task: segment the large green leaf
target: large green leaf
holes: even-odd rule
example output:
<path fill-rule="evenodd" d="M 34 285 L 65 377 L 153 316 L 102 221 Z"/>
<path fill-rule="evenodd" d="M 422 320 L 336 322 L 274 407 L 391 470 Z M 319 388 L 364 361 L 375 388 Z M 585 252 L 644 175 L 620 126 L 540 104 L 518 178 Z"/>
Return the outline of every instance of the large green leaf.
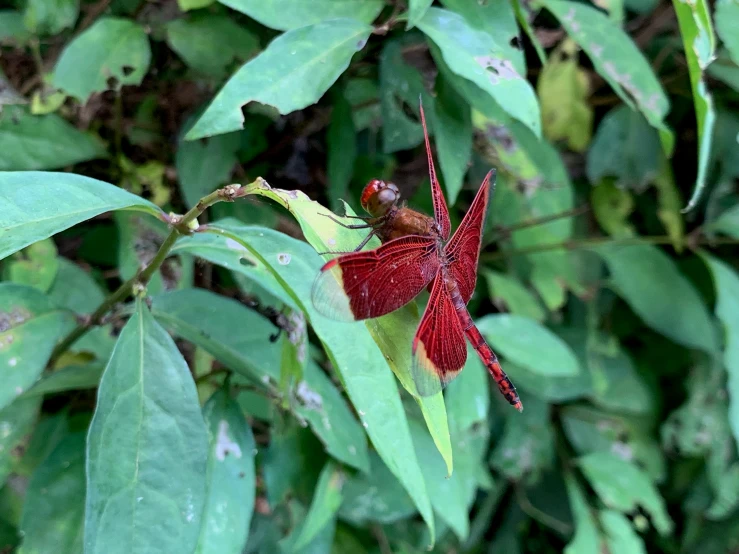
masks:
<path fill-rule="evenodd" d="M 604 14 L 595 8 L 585 4 L 575 2 L 558 0 L 545 0 L 544 5 L 560 22 L 570 35 L 588 55 L 599 74 L 608 82 L 627 105 L 642 112 L 651 125 L 667 133 L 664 118 L 669 108 L 669 101 L 652 69 L 637 46 L 621 28 Z"/>
<path fill-rule="evenodd" d="M 578 464 L 600 498 L 607 506 L 625 513 L 632 513 L 639 507 L 643 508 L 651 516 L 654 527 L 660 534 L 666 535 L 672 532 L 673 524 L 666 510 L 664 502 L 658 491 L 644 472 L 640 468 L 610 452 L 594 452 L 578 459 Z"/>
<path fill-rule="evenodd" d="M 306 2 L 299 0 L 219 0 L 219 2 L 247 15 L 268 27 L 280 30 L 290 30 L 338 18 L 351 18 L 363 23 L 371 23 L 379 13 L 384 3 L 380 0 L 313 0 Z"/>
<path fill-rule="evenodd" d="M 166 25 L 167 40 L 172 49 L 193 69 L 205 75 L 220 78 L 226 75 L 228 66 L 235 58 L 244 62 L 259 51 L 259 41 L 257 37 L 225 14 L 196 13 L 191 16 L 176 19 Z"/>
<path fill-rule="evenodd" d="M 24 397 L 34 397 L 71 390 L 78 390 L 94 388 L 98 386 L 104 367 L 100 362 L 94 362 L 84 365 L 69 365 L 49 372 L 24 393 Z"/>
<path fill-rule="evenodd" d="M 248 377 L 251 382 L 279 384 L 280 378 L 281 342 L 271 342 L 269 338 L 275 331 L 275 327 L 264 318 L 235 301 L 201 289 L 187 289 L 156 296 L 153 300 L 152 311 L 156 318 L 176 334 L 201 347 L 230 369 Z M 291 406 L 299 416 L 307 420 L 330 454 L 345 463 L 359 469 L 368 469 L 367 446 L 363 430 L 330 379 L 313 363 L 309 363 L 304 374 L 304 381 L 298 384 L 296 392 L 299 405 Z M 233 332 L 242 328 L 245 332 Z"/>
<path fill-rule="evenodd" d="M 407 306 L 383 317 L 366 321 L 365 326 L 383 354 L 387 363 L 403 386 L 414 397 L 418 403 L 433 439 L 446 462 L 449 474 L 453 468 L 451 446 L 442 392 L 426 397 L 418 395 L 411 371 L 411 347 L 414 335 L 418 325 L 418 316 L 415 304 L 411 303 Z M 331 213 L 299 191 L 283 191 L 272 189 L 264 183 L 253 187 L 254 194 L 265 196 L 280 203 L 296 217 L 306 238 L 316 251 L 350 251 L 366 237 L 365 232 L 345 229 L 320 214 Z M 346 328 L 346 323 L 334 324 L 330 328 L 338 332 Z M 313 274 L 306 277 L 310 283 L 316 278 L 319 265 Z M 379 246 L 379 241 L 373 239 L 368 246 L 373 247 Z M 306 302 L 311 295 L 307 292 L 302 301 Z M 347 215 L 353 215 L 351 209 L 347 206 Z M 325 342 L 329 348 L 335 348 L 334 344 Z M 327 318 L 320 317 L 325 322 Z"/>
<path fill-rule="evenodd" d="M 23 14 L 17 11 L 11 10 L 0 10 L 0 43 L 5 44 L 16 44 L 21 46 L 27 42 L 32 35 L 25 26 L 23 20 Z"/>
<path fill-rule="evenodd" d="M 105 157 L 106 153 L 100 140 L 93 135 L 80 131 L 56 114 L 51 114 L 38 116 L 30 114 L 27 108 L 22 106 L 5 106 L 0 115 L 0 171 L 40 170 L 61 168 L 92 159 Z"/>
<path fill-rule="evenodd" d="M 349 397 L 360 416 L 362 424 L 379 454 L 410 495 L 430 529 L 433 541 L 434 525 L 430 502 L 411 443 L 409 428 L 392 375 L 388 371 L 384 357 L 362 324 L 357 323 L 348 329 L 348 324 L 330 320 L 318 314 L 310 302 L 312 283 L 322 264 L 321 259 L 309 245 L 272 230 L 222 221 L 209 227 L 209 232 L 216 232 L 241 243 L 266 264 L 302 309 L 342 379 Z M 290 205 L 293 210 L 300 197 L 298 193 L 284 191 L 291 196 Z M 351 333 L 352 341 L 347 341 L 347 333 Z"/>
<path fill-rule="evenodd" d="M 299 551 L 313 540 L 319 533 L 335 516 L 342 502 L 342 491 L 346 476 L 336 464 L 329 461 L 322 469 L 308 513 L 302 524 L 295 532 L 294 539 L 290 541 L 292 551 Z"/>
<path fill-rule="evenodd" d="M 104 301 L 105 295 L 99 284 L 85 269 L 65 258 L 58 258 L 59 267 L 51 287 L 47 294 L 54 304 L 80 314 L 91 313 Z"/>
<path fill-rule="evenodd" d="M 624 246 L 611 244 L 591 249 L 602 257 L 610 269 L 612 286 L 646 324 L 678 343 L 712 353 L 717 352 L 717 340 L 714 326 L 710 319 L 707 309 L 694 287 L 680 272 L 672 260 L 661 250 L 653 245 L 645 244 Z"/>
<path fill-rule="evenodd" d="M 724 350 L 723 357 L 728 375 L 729 411 L 729 422 L 735 439 L 739 445 L 739 276 L 736 271 L 724 262 L 703 252 L 702 256 L 712 272 L 716 294 L 716 314 L 724 328 Z"/>
<path fill-rule="evenodd" d="M 357 140 L 351 105 L 347 99 L 344 91 L 337 91 L 334 95 L 333 110 L 330 123 L 326 134 L 327 150 L 326 168 L 328 183 L 328 190 L 329 196 L 333 203 L 338 205 L 340 199 L 345 196 L 352 178 L 357 155 Z"/>
<path fill-rule="evenodd" d="M 41 374 L 58 339 L 71 330 L 75 324 L 75 320 L 71 312 L 57 309 L 44 294 L 35 288 L 11 283 L 0 283 L 0 367 L 4 368 L 2 382 L 0 386 L 0 409 L 7 406 L 34 383 Z"/>
<path fill-rule="evenodd" d="M 57 249 L 52 239 L 45 239 L 32 244 L 11 256 L 3 265 L 3 280 L 34 287 L 44 292 L 48 292 L 55 279 L 59 266 L 59 260 L 57 256 Z"/>
<path fill-rule="evenodd" d="M 503 306 L 506 311 L 541 322 L 545 319 L 546 314 L 539 301 L 534 294 L 530 291 L 518 280 L 513 276 L 488 270 L 481 272 L 487 281 L 490 299 L 498 306 Z"/>
<path fill-rule="evenodd" d="M 586 150 L 591 138 L 593 122 L 593 109 L 587 101 L 589 93 L 589 80 L 585 71 L 577 64 L 577 47 L 572 40 L 568 39 L 561 44 L 549 58 L 540 75 L 537 84 L 537 90 L 541 105 L 544 135 L 552 141 L 565 140 L 571 149 L 580 152 Z"/>
<path fill-rule="evenodd" d="M 550 376 L 564 377 L 577 375 L 581 370 L 579 362 L 570 347 L 556 335 L 533 319 L 511 314 L 496 314 L 483 317 L 476 324 L 496 351 L 508 360 L 538 374 Z"/>
<path fill-rule="evenodd" d="M 214 393 L 202 410 L 210 432 L 210 442 L 207 481 L 207 495 L 201 531 L 196 554 L 241 554 L 248 537 L 250 523 L 254 507 L 256 481 L 254 464 L 255 442 L 250 428 L 238 404 L 231 398 L 228 390 L 224 388 Z"/>
<path fill-rule="evenodd" d="M 0 211 L 3 215 L 2 227 L 0 227 L 0 259 L 32 243 L 45 238 L 104 212 L 121 209 L 130 209 L 147 212 L 153 215 L 161 214 L 161 210 L 150 202 L 107 183 L 75 174 L 46 172 L 0 172 Z"/>
<path fill-rule="evenodd" d="M 0 486 L 4 485 L 6 479 L 11 472 L 15 465 L 25 452 L 25 441 L 32 431 L 36 423 L 39 414 L 40 400 L 36 399 L 19 399 L 0 411 Z"/>
<path fill-rule="evenodd" d="M 84 103 L 93 93 L 113 89 L 118 89 L 124 85 L 139 85 L 148 71 L 151 55 L 148 37 L 144 28 L 132 20 L 120 18 L 104 17 L 96 21 L 93 25 L 67 44 L 55 67 L 52 81 L 55 86 Z"/>
<path fill-rule="evenodd" d="M 20 528 L 25 538 L 18 554 L 45 554 L 51 552 L 62 554 L 76 554 L 82 551 L 82 529 L 84 518 L 85 472 L 85 431 L 78 431 L 65 436 L 51 453 L 35 470 L 29 482 Z"/>
<path fill-rule="evenodd" d="M 739 23 L 739 2 L 736 0 L 717 0 L 715 11 L 715 20 L 716 30 L 724 45 L 729 52 L 735 64 L 739 65 L 739 37 L 736 32 L 737 26 Z"/>
<path fill-rule="evenodd" d="M 489 33 L 473 29 L 463 17 L 453 12 L 437 8 L 430 8 L 417 25 L 439 48 L 444 59 L 452 72 L 475 83 L 483 90 L 507 113 L 524 124 L 537 136 L 541 136 L 541 126 L 539 106 L 534 90 L 507 58 L 505 51 Z"/>
<path fill-rule="evenodd" d="M 436 148 L 448 204 L 453 206 L 463 185 L 464 179 L 471 159 L 473 134 L 470 108 L 453 87 L 443 76 L 438 76 L 436 83 L 436 98 L 434 104 L 434 118 L 433 129 L 436 141 Z"/>
<path fill-rule="evenodd" d="M 73 27 L 79 15 L 79 0 L 28 0 L 25 4 L 25 9 L 23 15 L 23 21 L 26 28 L 35 35 L 55 35 L 67 28 Z"/>
<path fill-rule="evenodd" d="M 240 68 L 229 80 L 194 126 L 186 135 L 188 140 L 239 130 L 243 127 L 244 117 L 241 108 L 250 101 L 255 101 L 275 107 L 280 113 L 285 114 L 301 109 L 318 101 L 324 93 L 347 67 L 354 53 L 363 48 L 373 28 L 363 23 L 349 19 L 337 19 L 291 30 L 278 37 L 258 56 Z"/>
<path fill-rule="evenodd" d="M 698 172 L 693 193 L 685 210 L 690 210 L 696 205 L 705 186 L 714 124 L 716 119 L 712 96 L 708 90 L 704 74 L 708 66 L 715 59 L 715 38 L 707 0 L 697 0 L 691 2 L 673 0 L 673 4 L 678 20 L 689 72 L 697 121 L 698 143 Z"/>
<path fill-rule="evenodd" d="M 469 2 L 465 0 L 442 0 L 442 6 L 463 16 L 469 25 L 474 29 L 488 33 L 492 37 L 503 53 L 503 57 L 511 62 L 519 74 L 526 75 L 526 62 L 523 50 L 517 42 L 519 38 L 519 31 L 513 6 L 510 2 Z"/>
<path fill-rule="evenodd" d="M 84 540 L 86 553 L 192 552 L 198 540 L 202 514 L 206 499 L 205 480 L 208 452 L 207 430 L 200 410 L 196 390 L 187 365 L 170 336 L 156 322 L 143 302 L 138 300 L 135 311 L 122 331 L 98 389 L 98 401 L 88 438 L 87 461 L 87 490 Z"/>
<path fill-rule="evenodd" d="M 601 551 L 601 540 L 598 533 L 597 525 L 590 508 L 587 503 L 586 497 L 584 492 L 572 473 L 568 472 L 565 475 L 565 483 L 567 488 L 569 504 L 573 514 L 576 527 L 574 535 L 564 550 L 564 554 L 588 554 Z"/>

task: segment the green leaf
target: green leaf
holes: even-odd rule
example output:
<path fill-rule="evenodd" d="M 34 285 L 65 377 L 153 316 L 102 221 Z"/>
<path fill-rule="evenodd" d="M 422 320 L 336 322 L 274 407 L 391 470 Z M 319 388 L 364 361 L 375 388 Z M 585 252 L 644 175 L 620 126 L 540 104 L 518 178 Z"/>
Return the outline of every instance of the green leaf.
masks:
<path fill-rule="evenodd" d="M 340 517 L 356 525 L 364 525 L 369 522 L 390 523 L 412 516 L 416 511 L 414 504 L 406 491 L 396 477 L 373 450 L 370 454 L 370 470 L 366 473 L 357 473 L 348 477 L 342 491 L 343 495 L 343 501 L 339 513 Z"/>
<path fill-rule="evenodd" d="M 451 434 L 458 435 L 476 425 L 486 424 L 490 405 L 490 392 L 488 372 L 481 362 L 478 356 L 471 351 L 471 346 L 468 345 L 468 360 L 462 373 L 448 385 L 445 396 Z"/>
<path fill-rule="evenodd" d="M 58 269 L 51 287 L 48 292 L 48 296 L 54 304 L 80 314 L 92 313 L 105 299 L 105 294 L 96 280 L 82 267 L 63 257 L 58 257 Z"/>
<path fill-rule="evenodd" d="M 148 70 L 151 58 L 151 52 L 147 34 L 143 27 L 128 19 L 105 17 L 98 20 L 88 29 L 69 42 L 63 51 L 55 67 L 52 82 L 55 87 L 63 90 L 84 104 L 94 92 L 101 92 L 111 89 L 118 90 L 124 85 L 140 85 Z"/>
<path fill-rule="evenodd" d="M 62 392 L 72 390 L 80 390 L 94 388 L 98 386 L 104 367 L 98 363 L 90 363 L 83 365 L 74 365 L 66 366 L 60 369 L 56 369 L 43 377 L 24 393 L 23 397 L 35 397 L 47 394 Z"/>
<path fill-rule="evenodd" d="M 590 200 L 595 218 L 602 229 L 614 238 L 621 238 L 634 237 L 636 232 L 633 226 L 628 220 L 634 209 L 634 197 L 629 190 L 616 186 L 612 179 L 604 179 L 591 189 Z"/>
<path fill-rule="evenodd" d="M 201 347 L 230 369 L 248 377 L 250 381 L 262 384 L 280 382 L 281 343 L 268 340 L 275 330 L 273 325 L 254 311 L 246 308 L 235 301 L 201 289 L 186 289 L 157 296 L 152 301 L 152 311 L 156 318 L 177 335 Z M 299 416 L 307 420 L 330 454 L 348 465 L 364 470 L 368 468 L 366 439 L 362 428 L 331 380 L 311 361 L 305 369 L 304 380 L 296 388 L 298 406 L 291 406 Z M 248 329 L 248 332 L 233 332 L 240 328 Z"/>
<path fill-rule="evenodd" d="M 322 469 L 308 513 L 302 524 L 296 531 L 295 539 L 291 543 L 291 551 L 298 551 L 307 546 L 334 517 L 338 511 L 343 499 L 342 490 L 346 477 L 341 468 L 329 460 Z"/>
<path fill-rule="evenodd" d="M 58 34 L 65 29 L 73 27 L 79 15 L 79 0 L 27 0 L 23 16 L 23 21 L 26 28 L 34 35 L 54 35 Z"/>
<path fill-rule="evenodd" d="M 729 396 L 729 422 L 735 439 L 739 444 L 739 276 L 734 269 L 719 259 L 704 253 L 700 254 L 712 272 L 716 294 L 716 315 L 723 325 L 724 329 L 724 344 L 723 359 L 728 375 L 727 385 Z"/>
<path fill-rule="evenodd" d="M 318 314 L 309 301 L 311 285 L 322 264 L 320 257 L 306 244 L 269 229 L 220 222 L 218 226 L 210 224 L 209 229 L 241 243 L 266 264 L 302 309 L 325 348 L 333 365 L 341 376 L 349 397 L 359 414 L 366 431 L 377 451 L 411 496 L 430 530 L 433 543 L 434 527 L 429 499 L 411 443 L 407 422 L 392 375 L 387 372 L 385 360 L 363 325 L 358 323 L 349 329 L 347 324 L 330 320 Z M 297 211 L 301 198 L 297 192 L 284 191 L 290 195 L 290 208 Z M 351 343 L 346 342 L 346 333 L 351 333 L 353 339 Z M 407 344 L 408 357 L 410 353 L 410 340 Z"/>
<path fill-rule="evenodd" d="M 542 375 L 562 377 L 577 375 L 581 370 L 579 362 L 570 347 L 552 332 L 534 320 L 513 314 L 497 314 L 486 316 L 477 321 L 477 326 L 496 351 L 511 362 Z"/>
<path fill-rule="evenodd" d="M 424 15 L 433 2 L 433 0 L 409 0 L 408 11 L 408 21 L 405 29 L 408 30 L 417 25 L 417 23 Z"/>
<path fill-rule="evenodd" d="M 435 118 L 432 125 L 436 142 L 436 147 L 448 205 L 454 205 L 461 189 L 472 156 L 472 126 L 470 108 L 447 80 L 440 76 L 436 80 L 436 98 L 433 105 Z"/>
<path fill-rule="evenodd" d="M 5 106 L 0 115 L 0 171 L 55 169 L 106 156 L 100 140 L 91 134 L 81 132 L 57 115 L 32 116 L 25 107 L 17 106 Z"/>
<path fill-rule="evenodd" d="M 619 106 L 608 113 L 600 123 L 590 149 L 587 154 L 587 176 L 591 183 L 598 184 L 605 177 L 616 177 L 618 186 L 631 188 L 640 191 L 644 189 L 656 179 L 660 172 L 663 157 L 658 134 L 641 115 L 625 106 Z"/>
<path fill-rule="evenodd" d="M 383 6 L 383 2 L 379 0 L 313 0 L 309 3 L 298 0 L 219 0 L 220 3 L 245 14 L 266 26 L 271 28 L 285 31 L 315 24 L 330 20 L 342 18 L 350 18 L 366 24 L 370 23 L 377 17 Z"/>
<path fill-rule="evenodd" d="M 654 527 L 661 535 L 667 535 L 672 532 L 673 524 L 665 508 L 664 501 L 655 487 L 644 472 L 635 465 L 624 460 L 608 452 L 594 452 L 578 459 L 578 464 L 598 495 L 605 505 L 624 513 L 632 513 L 640 507 L 644 509 L 651 516 Z"/>
<path fill-rule="evenodd" d="M 577 62 L 577 45 L 570 39 L 563 42 L 550 56 L 539 77 L 537 84 L 537 91 L 541 104 L 544 135 L 551 141 L 565 140 L 570 149 L 579 152 L 585 152 L 590 142 L 593 124 L 593 109 L 587 101 L 589 93 L 589 80 L 585 71 L 580 68 Z"/>
<path fill-rule="evenodd" d="M 572 473 L 568 471 L 564 476 L 570 507 L 573 513 L 576 526 L 574 537 L 572 539 L 564 550 L 564 554 L 589 554 L 601 551 L 601 540 L 599 536 L 597 525 L 587 501 L 584 492 Z"/>
<path fill-rule="evenodd" d="M 268 304 L 281 303 L 291 308 L 297 307 L 294 301 L 285 291 L 266 266 L 238 242 L 231 240 L 224 241 L 219 237 L 203 233 L 199 233 L 188 237 L 181 237 L 170 252 L 174 253 L 179 252 L 190 254 L 224 267 L 245 278 L 253 284 L 272 295 Z"/>
<path fill-rule="evenodd" d="M 716 31 L 730 54 L 735 64 L 739 65 L 739 38 L 736 33 L 737 25 L 739 25 L 739 2 L 736 0 L 719 0 L 716 4 L 714 17 L 715 19 Z"/>
<path fill-rule="evenodd" d="M 46 296 L 37 289 L 12 283 L 0 283 L 0 367 L 4 368 L 2 384 L 0 388 L 0 409 L 4 408 L 34 383 L 41 374 L 57 341 L 74 327 L 75 321 L 71 313 L 54 307 Z"/>
<path fill-rule="evenodd" d="M 408 64 L 403 55 L 403 49 L 413 44 L 420 44 L 405 38 L 387 42 L 383 48 L 379 63 L 380 103 L 382 114 L 382 128 L 383 150 L 386 154 L 415 147 L 423 142 L 423 134 L 418 107 L 419 97 L 424 104 L 428 113 L 433 113 L 430 109 L 434 102 L 433 98 L 427 93 L 423 77 L 418 69 Z"/>
<path fill-rule="evenodd" d="M 544 5 L 560 22 L 567 32 L 589 56 L 595 68 L 627 105 L 642 112 L 653 127 L 662 130 L 666 130 L 664 118 L 669 109 L 669 101 L 649 64 L 637 46 L 623 30 L 603 13 L 588 5 L 575 2 L 556 0 L 545 0 Z"/>
<path fill-rule="evenodd" d="M 429 8 L 423 19 L 418 22 L 418 26 L 439 48 L 444 59 L 454 73 L 473 82 L 488 94 L 509 115 L 520 121 L 538 137 L 542 136 L 539 107 L 534 90 L 505 56 L 505 50 L 487 33 L 473 29 L 464 19 L 456 13 L 436 8 Z"/>
<path fill-rule="evenodd" d="M 734 238 L 739 239 L 739 203 L 733 207 L 725 211 L 715 220 L 706 226 L 711 230 L 721 232 Z"/>
<path fill-rule="evenodd" d="M 87 457 L 87 490 L 84 540 L 86 553 L 126 552 L 136 554 L 155 550 L 165 552 L 190 552 L 196 547 L 206 495 L 204 475 L 206 471 L 208 452 L 207 431 L 200 410 L 196 390 L 188 368 L 172 339 L 155 321 L 144 304 L 138 300 L 134 313 L 119 335 L 117 344 L 98 389 L 98 403 L 89 431 Z"/>
<path fill-rule="evenodd" d="M 534 30 L 532 23 L 537 14 L 531 5 L 520 0 L 512 0 L 511 2 L 518 24 L 522 28 L 532 44 L 539 60 L 542 66 L 546 65 L 547 58 L 545 52 L 537 35 Z"/>
<path fill-rule="evenodd" d="M 240 68 L 229 80 L 186 136 L 190 140 L 243 129 L 244 116 L 241 108 L 251 100 L 275 107 L 283 115 L 316 103 L 348 66 L 352 56 L 363 48 L 372 30 L 368 25 L 349 19 L 336 19 L 327 22 L 314 24 L 289 31 L 279 36 L 258 56 Z"/>
<path fill-rule="evenodd" d="M 540 323 L 544 321 L 546 314 L 536 296 L 525 287 L 519 280 L 512 276 L 488 270 L 484 270 L 482 274 L 487 280 L 490 299 L 498 306 L 509 311 L 513 314 L 532 319 Z"/>
<path fill-rule="evenodd" d="M 161 215 L 161 210 L 148 201 L 112 185 L 83 176 L 66 173 L 36 172 L 0 172 L 0 211 L 3 215 L 3 223 L 0 229 L 0 259 L 27 246 L 104 212 L 121 209 L 130 209 L 147 212 L 153 215 Z"/>
<path fill-rule="evenodd" d="M 417 458 L 420 464 L 421 471 L 428 489 L 434 511 L 439 519 L 451 528 L 460 540 L 466 539 L 469 533 L 469 525 L 468 508 L 462 484 L 467 475 L 463 475 L 458 460 L 457 469 L 451 476 L 447 472 L 444 461 L 434 444 L 423 423 L 410 418 L 409 423 Z"/>
<path fill-rule="evenodd" d="M 592 248 L 606 263 L 610 271 L 612 287 L 647 325 L 676 342 L 692 348 L 697 348 L 714 354 L 717 350 L 715 330 L 705 305 L 693 286 L 680 272 L 670 257 L 657 247 L 647 244 L 621 246 L 612 244 Z"/>
<path fill-rule="evenodd" d="M 44 239 L 25 248 L 8 259 L 3 266 L 4 280 L 34 287 L 44 292 L 48 291 L 55 279 L 59 266 L 59 261 L 55 244 L 51 239 Z"/>
<path fill-rule="evenodd" d="M 411 346 L 419 318 L 415 304 L 411 303 L 403 308 L 383 317 L 366 321 L 365 325 L 374 341 L 379 347 L 387 363 L 402 385 L 414 398 L 419 405 L 432 437 L 447 464 L 449 475 L 453 470 L 452 454 L 445 408 L 442 393 L 424 397 L 419 396 L 411 372 Z M 265 182 L 252 187 L 254 194 L 264 196 L 277 202 L 290 211 L 298 221 L 307 240 L 317 251 L 351 250 L 365 238 L 364 232 L 345 229 L 322 215 L 329 212 L 299 191 L 282 191 L 270 188 Z M 331 340 L 339 340 L 338 336 L 345 332 L 346 324 L 334 322 L 326 328 L 331 334 Z M 322 264 L 317 264 L 306 277 L 304 301 L 310 297 L 308 284 L 314 281 Z M 328 340 L 323 341 L 330 350 L 338 346 Z M 371 248 L 377 246 L 380 241 L 374 240 L 368 243 Z M 353 215 L 351 209 L 347 206 L 347 215 Z M 328 323 L 327 319 L 321 316 L 320 321 Z M 311 316 L 314 328 L 316 323 Z"/>
<path fill-rule="evenodd" d="M 256 482 L 254 460 L 256 450 L 254 438 L 243 413 L 236 402 L 231 398 L 228 390 L 224 388 L 214 393 L 202 410 L 210 433 L 210 439 L 205 508 L 196 554 L 241 554 L 248 537 L 251 518 L 254 508 Z"/>
<path fill-rule="evenodd" d="M 549 406 L 544 402 L 529 396 L 523 396 L 522 401 L 526 409 L 520 414 L 509 412 L 503 436 L 498 441 L 490 457 L 490 464 L 507 478 L 514 481 L 520 481 L 526 477 L 533 481 L 537 481 L 544 469 L 552 465 L 554 458 L 554 446 L 555 436 L 550 414 Z"/>
<path fill-rule="evenodd" d="M 695 207 L 705 187 L 714 125 L 716 118 L 712 95 L 708 91 L 704 73 L 715 57 L 715 38 L 708 5 L 705 0 L 696 0 L 692 2 L 673 0 L 673 4 L 678 20 L 689 72 L 697 121 L 698 143 L 698 172 L 693 193 L 685 209 L 687 211 Z"/>
<path fill-rule="evenodd" d="M 194 10 L 206 7 L 212 5 L 217 0 L 177 0 L 177 4 L 182 11 Z"/>
<path fill-rule="evenodd" d="M 43 554 L 51 552 L 62 554 L 76 554 L 82 551 L 82 529 L 84 518 L 85 472 L 85 432 L 78 431 L 67 435 L 35 470 L 28 484 L 20 528 L 24 538 L 18 554 Z"/>
<path fill-rule="evenodd" d="M 446 8 L 463 16 L 468 24 L 474 29 L 485 32 L 490 35 L 500 48 L 503 53 L 504 59 L 509 60 L 521 75 L 526 75 L 526 61 L 522 48 L 515 45 L 519 38 L 519 31 L 513 6 L 508 2 L 469 2 L 465 0 L 442 0 L 442 5 Z"/>
<path fill-rule="evenodd" d="M 23 14 L 17 11 L 9 10 L 0 10 L 0 43 L 5 44 L 23 46 L 31 38 L 32 33 L 27 30 L 23 21 Z"/>
<path fill-rule="evenodd" d="M 352 108 L 345 95 L 341 90 L 334 95 L 333 109 L 326 137 L 327 147 L 327 162 L 328 196 L 334 203 L 335 208 L 338 204 L 340 199 L 346 195 L 353 173 L 357 155 L 356 131 L 353 119 Z"/>
<path fill-rule="evenodd" d="M 194 70 L 211 77 L 220 78 L 226 76 L 228 67 L 234 59 L 244 62 L 259 51 L 259 39 L 248 30 L 226 15 L 203 13 L 195 13 L 190 16 L 177 19 L 168 23 L 166 27 L 167 41 L 171 48 Z"/>
<path fill-rule="evenodd" d="M 19 399 L 0 411 L 0 486 L 4 485 L 7 478 L 25 452 L 25 442 L 33 430 L 39 414 L 40 400 L 36 399 Z"/>

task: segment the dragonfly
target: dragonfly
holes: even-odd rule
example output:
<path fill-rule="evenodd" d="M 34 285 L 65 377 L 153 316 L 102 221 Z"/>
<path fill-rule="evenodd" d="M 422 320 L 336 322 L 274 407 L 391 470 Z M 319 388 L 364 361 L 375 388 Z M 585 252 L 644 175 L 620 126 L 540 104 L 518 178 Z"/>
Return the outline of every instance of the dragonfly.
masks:
<path fill-rule="evenodd" d="M 440 391 L 462 371 L 467 357 L 466 339 L 470 342 L 508 402 L 522 412 L 522 404 L 513 384 L 502 368 L 497 357 L 476 326 L 466 307 L 476 286 L 478 261 L 484 224 L 495 180 L 495 169 L 488 173 L 460 225 L 450 239 L 451 225 L 447 206 L 436 175 L 423 107 L 420 107 L 430 178 L 434 217 L 412 210 L 400 201 L 400 192 L 395 184 L 375 179 L 366 184 L 361 196 L 361 205 L 370 216 L 348 216 L 362 221 L 350 226 L 326 214 L 341 226 L 353 229 L 368 229 L 369 233 L 354 251 L 340 254 L 323 265 L 312 287 L 312 302 L 318 312 L 332 319 L 342 321 L 360 321 L 389 314 L 409 303 L 425 289 L 431 294 L 412 343 L 412 375 L 420 396 L 428 396 Z M 382 244 L 376 249 L 361 250 L 376 235 Z"/>

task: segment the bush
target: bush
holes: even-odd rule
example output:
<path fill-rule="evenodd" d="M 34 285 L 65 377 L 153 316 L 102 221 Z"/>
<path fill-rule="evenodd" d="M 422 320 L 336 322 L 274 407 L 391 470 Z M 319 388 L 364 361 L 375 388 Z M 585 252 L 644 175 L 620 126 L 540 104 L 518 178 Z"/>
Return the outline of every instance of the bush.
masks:
<path fill-rule="evenodd" d="M 626 2 L 421 0 L 280 0 L 76 1 L 17 0 L 0 14 L 2 109 L 0 116 L 0 342 L 0 552 L 37 553 L 284 553 L 565 552 L 569 554 L 663 552 L 725 553 L 739 549 L 739 278 L 735 246 L 739 241 L 739 115 L 739 8 L 735 0 L 680 2 Z M 521 415 L 505 402 L 471 348 L 464 369 L 445 391 L 424 389 L 421 351 L 451 370 L 463 362 L 461 328 L 451 307 L 433 322 L 434 331 L 413 342 L 421 312 L 415 302 L 367 323 L 341 321 L 337 282 L 313 302 L 311 288 L 325 262 L 355 248 L 369 233 L 356 218 L 362 187 L 373 178 L 393 181 L 413 209 L 433 214 L 420 105 L 426 113 L 439 179 L 456 230 L 490 168 L 498 169 L 469 312 L 517 387 L 525 408 Z M 411 297 L 413 265 L 385 274 L 372 266 L 381 301 Z M 444 306 L 434 292 L 418 296 L 420 305 Z"/>

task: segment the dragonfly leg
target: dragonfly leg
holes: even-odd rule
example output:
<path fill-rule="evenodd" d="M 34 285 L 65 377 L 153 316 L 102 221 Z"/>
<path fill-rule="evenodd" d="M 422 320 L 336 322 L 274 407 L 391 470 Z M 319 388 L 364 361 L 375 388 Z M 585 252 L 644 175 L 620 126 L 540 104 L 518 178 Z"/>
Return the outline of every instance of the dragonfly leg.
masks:
<path fill-rule="evenodd" d="M 360 251 L 369 241 L 375 234 L 375 230 L 373 229 L 354 250 L 350 251 L 336 251 L 318 252 L 319 255 L 331 254 L 335 254 L 337 255 L 353 253 Z"/>

